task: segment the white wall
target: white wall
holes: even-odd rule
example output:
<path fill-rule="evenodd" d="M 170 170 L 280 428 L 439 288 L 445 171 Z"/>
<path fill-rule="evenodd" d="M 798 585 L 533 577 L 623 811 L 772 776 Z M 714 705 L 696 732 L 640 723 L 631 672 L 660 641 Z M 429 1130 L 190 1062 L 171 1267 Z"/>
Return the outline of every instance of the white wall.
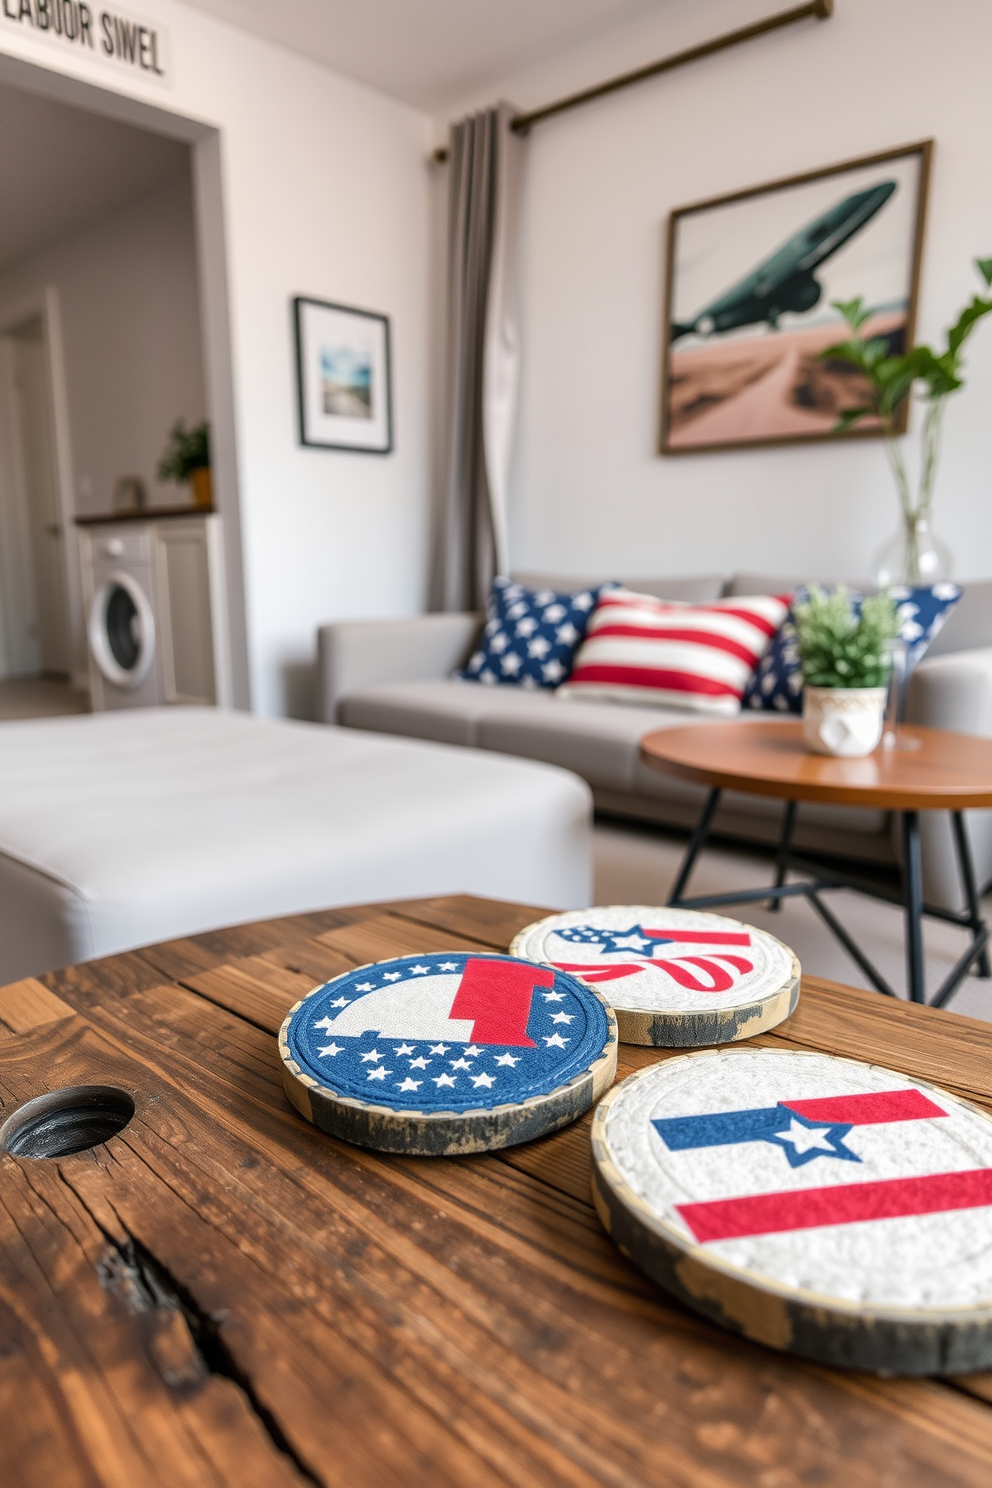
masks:
<path fill-rule="evenodd" d="M 936 140 L 917 335 L 935 339 L 979 283 L 969 260 L 992 253 L 992 199 L 988 171 L 988 57 L 992 48 L 992 9 L 987 0 L 957 0 L 937 8 L 929 0 L 839 0 L 832 21 L 806 23 L 718 55 L 536 127 L 531 136 L 521 252 L 525 367 L 512 519 L 513 564 L 559 572 L 687 572 L 735 569 L 861 575 L 897 523 L 895 497 L 880 443 L 874 441 L 660 458 L 657 451 L 665 224 L 672 207 L 931 136 Z M 936 529 L 951 545 L 960 577 L 992 574 L 992 443 L 987 412 L 992 394 L 992 326 L 984 325 L 968 349 L 969 385 L 949 409 L 936 503 Z M 523 110 L 753 20 L 777 7 L 762 0 L 673 0 L 639 24 L 458 105 L 451 116 L 502 94 Z"/>
<path fill-rule="evenodd" d="M 241 531 L 252 704 L 262 712 L 305 711 L 316 626 L 330 617 L 413 612 L 423 604 L 428 496 L 429 420 L 428 121 L 423 115 L 172 0 L 143 0 L 141 14 L 169 30 L 171 87 L 89 59 L 79 50 L 31 35 L 27 28 L 0 28 L 0 52 L 77 79 L 219 130 Z M 303 450 L 297 443 L 290 297 L 298 292 L 384 312 L 392 318 L 396 450 L 388 457 Z M 148 121 L 139 108 L 124 116 Z"/>
<path fill-rule="evenodd" d="M 135 474 L 143 477 L 152 506 L 190 501 L 188 489 L 157 482 L 154 470 L 172 424 L 178 415 L 197 422 L 206 415 L 198 299 L 197 264 L 189 174 L 179 177 L 88 228 L 15 265 L 0 277 L 0 310 L 51 285 L 59 297 L 66 388 L 73 449 L 77 515 L 110 512 L 115 482 L 122 475 Z"/>

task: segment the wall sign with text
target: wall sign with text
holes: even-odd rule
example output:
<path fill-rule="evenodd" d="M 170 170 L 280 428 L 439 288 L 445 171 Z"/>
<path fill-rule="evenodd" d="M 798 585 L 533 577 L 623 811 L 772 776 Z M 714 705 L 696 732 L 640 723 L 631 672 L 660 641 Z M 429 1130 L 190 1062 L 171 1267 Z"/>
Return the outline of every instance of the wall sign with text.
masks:
<path fill-rule="evenodd" d="M 164 28 L 136 18 L 117 9 L 101 8 L 81 0 L 0 0 L 0 19 L 5 30 L 16 26 L 20 32 L 111 64 L 160 81 L 170 80 L 168 36 Z"/>

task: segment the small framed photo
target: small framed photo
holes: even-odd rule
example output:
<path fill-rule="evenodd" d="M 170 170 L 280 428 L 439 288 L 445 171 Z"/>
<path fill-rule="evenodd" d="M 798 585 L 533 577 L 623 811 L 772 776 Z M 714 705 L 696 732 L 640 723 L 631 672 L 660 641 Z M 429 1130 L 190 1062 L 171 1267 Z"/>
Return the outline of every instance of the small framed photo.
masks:
<path fill-rule="evenodd" d="M 294 301 L 297 358 L 300 440 L 304 446 L 385 454 L 392 450 L 389 325 L 385 315 L 299 296 Z"/>
<path fill-rule="evenodd" d="M 913 343 L 931 144 L 927 141 L 781 180 L 675 210 L 669 224 L 660 450 L 665 455 L 831 438 L 840 411 L 867 401 L 861 375 L 842 362 L 820 359 L 821 351 L 847 338 L 846 324 L 832 303 L 861 296 L 873 313 L 864 333 L 884 340 L 894 355 Z M 882 433 L 877 420 L 868 419 L 839 438 L 855 439 Z"/>

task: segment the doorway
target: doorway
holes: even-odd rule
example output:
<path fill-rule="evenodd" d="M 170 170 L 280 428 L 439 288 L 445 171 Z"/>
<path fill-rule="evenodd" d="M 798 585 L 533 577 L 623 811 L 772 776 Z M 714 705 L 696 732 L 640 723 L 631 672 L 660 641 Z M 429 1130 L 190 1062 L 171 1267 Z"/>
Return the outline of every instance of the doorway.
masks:
<path fill-rule="evenodd" d="M 72 613 L 79 600 L 71 527 L 72 498 L 57 292 L 50 289 L 0 309 L 0 589 L 0 719 L 88 711 L 88 694 L 72 658 Z"/>
<path fill-rule="evenodd" d="M 209 613 L 219 701 L 244 707 L 249 701 L 223 224 L 220 140 L 217 130 L 153 106 L 0 57 L 0 314 L 0 720 L 10 716 L 4 694 L 13 686 L 89 688 L 91 672 L 78 523 L 115 520 L 192 505 L 192 495 L 159 477 L 163 451 L 175 425 L 209 423 L 214 491 L 224 573 Z M 16 707 L 41 706 L 41 700 L 24 698 Z"/>
<path fill-rule="evenodd" d="M 7 625 L 7 675 L 37 676 L 54 681 L 69 682 L 70 664 L 65 526 L 60 497 L 48 339 L 44 314 L 37 312 L 23 320 L 3 327 L 3 364 L 9 437 L 6 535 L 21 582 L 8 586 Z"/>

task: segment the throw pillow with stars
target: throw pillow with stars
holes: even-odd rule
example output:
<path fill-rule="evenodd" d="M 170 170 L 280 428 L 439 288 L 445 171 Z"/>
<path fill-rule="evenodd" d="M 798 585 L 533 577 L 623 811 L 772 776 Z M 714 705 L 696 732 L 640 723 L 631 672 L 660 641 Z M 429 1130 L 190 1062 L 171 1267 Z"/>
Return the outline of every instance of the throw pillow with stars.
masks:
<path fill-rule="evenodd" d="M 290 1011 L 278 1037 L 287 1094 L 304 1116 L 326 1132 L 369 1147 L 418 1155 L 439 1155 L 488 1150 L 541 1136 L 580 1116 L 611 1085 L 616 1069 L 616 1019 L 603 996 L 568 974 L 508 956 L 439 952 L 369 964 L 319 987 Z"/>
<path fill-rule="evenodd" d="M 559 593 L 550 589 L 531 589 L 499 576 L 493 582 L 487 606 L 486 622 L 475 650 L 459 676 L 465 680 L 491 685 L 514 685 L 532 689 L 556 689 L 571 673 L 575 651 L 584 637 L 590 617 L 603 590 L 616 586 L 609 584 L 573 593 Z"/>

